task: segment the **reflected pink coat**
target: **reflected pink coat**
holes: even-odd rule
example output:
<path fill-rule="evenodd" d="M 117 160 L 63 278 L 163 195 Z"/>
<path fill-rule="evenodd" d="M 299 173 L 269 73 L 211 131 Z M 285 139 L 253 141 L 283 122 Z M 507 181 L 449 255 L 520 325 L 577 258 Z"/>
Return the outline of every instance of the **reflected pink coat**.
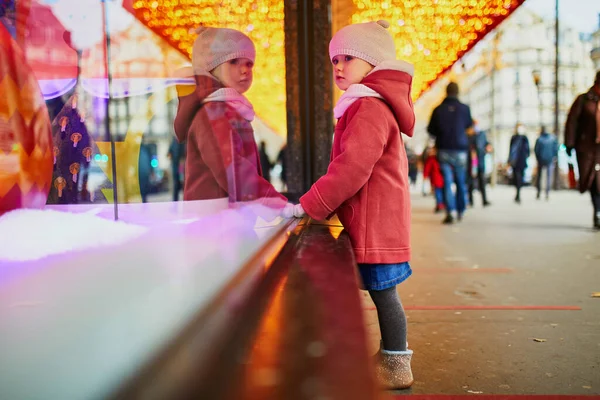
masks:
<path fill-rule="evenodd" d="M 217 80 L 208 76 L 196 76 L 196 90 L 191 94 L 180 98 L 177 114 L 174 123 L 175 132 L 179 142 L 186 142 L 186 161 L 184 195 L 184 200 L 199 200 L 229 197 L 230 202 L 248 201 L 267 198 L 281 200 L 281 206 L 287 201 L 262 175 L 257 148 L 252 127 L 249 121 L 245 120 L 234 108 L 224 102 L 211 102 L 203 104 L 203 100 L 213 92 L 223 87 Z"/>

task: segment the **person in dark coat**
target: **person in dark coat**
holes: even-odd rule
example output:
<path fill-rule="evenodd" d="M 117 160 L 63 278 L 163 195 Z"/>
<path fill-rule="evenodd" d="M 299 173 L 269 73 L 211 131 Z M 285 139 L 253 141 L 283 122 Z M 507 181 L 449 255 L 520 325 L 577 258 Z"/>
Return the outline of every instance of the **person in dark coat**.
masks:
<path fill-rule="evenodd" d="M 466 184 L 466 174 L 469 144 L 467 135 L 467 131 L 472 127 L 473 123 L 469 106 L 458 100 L 459 88 L 455 82 L 450 82 L 446 89 L 447 97 L 434 109 L 427 129 L 430 135 L 435 138 L 438 157 L 444 180 L 444 202 L 446 206 L 446 217 L 443 221 L 444 224 L 451 224 L 455 221 L 452 213 L 456 211 L 458 220 L 460 221 L 466 208 L 467 189 Z M 452 189 L 454 182 L 456 186 L 456 194 Z"/>
<path fill-rule="evenodd" d="M 281 167 L 281 179 L 287 190 L 287 155 L 286 157 L 287 151 L 287 144 L 285 144 L 281 149 L 279 153 L 277 158 L 277 162 L 280 163 Z"/>
<path fill-rule="evenodd" d="M 185 152 L 185 143 L 179 143 L 174 136 L 170 145 L 168 151 L 167 155 L 171 162 L 171 171 L 173 182 L 173 201 L 179 201 L 179 194 L 183 186 L 181 170 L 182 161 L 184 160 Z"/>
<path fill-rule="evenodd" d="M 536 141 L 534 151 L 538 165 L 537 178 L 536 177 L 537 199 L 540 199 L 541 191 L 541 177 L 543 172 L 546 171 L 546 188 L 545 192 L 547 201 L 549 198 L 549 193 L 553 175 L 554 167 L 558 154 L 558 142 L 555 135 L 547 133 L 544 126 L 541 129 L 540 135 Z"/>
<path fill-rule="evenodd" d="M 262 171 L 263 176 L 267 181 L 271 182 L 270 172 L 273 166 L 270 160 L 266 150 L 266 142 L 262 141 L 260 142 L 259 155 L 260 163 Z"/>
<path fill-rule="evenodd" d="M 474 174 L 470 169 L 467 173 L 467 179 L 470 205 L 474 207 L 474 201 L 473 194 L 475 187 L 475 183 L 482 196 L 482 202 L 484 207 L 491 205 L 487 198 L 485 171 L 485 156 L 490 150 L 491 146 L 487 138 L 485 131 L 479 129 L 477 121 L 473 119 L 473 128 L 470 133 L 469 138 L 468 168 L 476 167 L 476 171 Z"/>
<path fill-rule="evenodd" d="M 581 193 L 590 192 L 594 210 L 593 219 L 593 225 L 596 230 L 600 230 L 600 70 L 595 77 L 594 86 L 586 93 L 579 95 L 574 102 L 569 112 L 565 127 L 565 145 L 569 156 L 575 148 L 579 169 L 579 189 Z"/>
<path fill-rule="evenodd" d="M 415 185 L 416 183 L 418 172 L 418 157 L 416 153 L 409 147 L 405 143 L 405 150 L 407 155 L 408 161 L 408 167 L 409 165 L 408 173 L 411 185 Z"/>
<path fill-rule="evenodd" d="M 516 188 L 516 193 L 515 202 L 519 204 L 521 203 L 520 193 L 521 189 L 524 184 L 524 174 L 527 167 L 527 160 L 530 154 L 530 147 L 528 137 L 524 134 L 525 130 L 523 124 L 517 123 L 515 134 L 512 137 L 510 143 L 510 150 L 508 162 L 512 169 L 512 173 L 513 183 Z"/>
<path fill-rule="evenodd" d="M 140 146 L 140 151 L 138 159 L 138 172 L 140 192 L 142 203 L 148 203 L 148 195 L 151 190 L 151 183 L 153 174 L 152 159 L 152 153 L 150 148 L 147 143 L 142 143 Z"/>

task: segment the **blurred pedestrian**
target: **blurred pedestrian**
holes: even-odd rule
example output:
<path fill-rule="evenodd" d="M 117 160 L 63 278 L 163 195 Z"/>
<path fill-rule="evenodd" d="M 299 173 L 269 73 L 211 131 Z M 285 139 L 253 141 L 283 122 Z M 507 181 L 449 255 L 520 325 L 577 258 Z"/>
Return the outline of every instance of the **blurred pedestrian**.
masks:
<path fill-rule="evenodd" d="M 270 172 L 273 166 L 270 160 L 266 150 L 266 142 L 261 140 L 259 148 L 259 155 L 262 173 L 263 177 L 270 182 L 271 180 Z"/>
<path fill-rule="evenodd" d="M 287 176 L 287 144 L 285 144 L 281 149 L 277 157 L 277 162 L 280 164 L 281 168 L 281 180 L 284 186 L 284 190 L 287 191 L 287 183 L 288 185 Z"/>
<path fill-rule="evenodd" d="M 173 201 L 179 201 L 179 194 L 182 188 L 182 182 L 183 178 L 182 169 L 183 171 L 182 164 L 184 160 L 185 150 L 185 143 L 180 143 L 174 138 L 173 138 L 168 150 L 167 156 L 170 160 L 171 166 L 171 172 L 173 184 Z"/>
<path fill-rule="evenodd" d="M 575 148 L 579 169 L 579 189 L 581 193 L 590 192 L 594 211 L 593 218 L 593 225 L 595 229 L 600 230 L 600 71 L 597 71 L 595 78 L 594 86 L 586 93 L 579 95 L 574 102 L 569 112 L 565 128 L 565 144 L 569 156 Z"/>
<path fill-rule="evenodd" d="M 442 223 L 451 224 L 455 221 L 452 214 L 455 210 L 457 218 L 460 221 L 466 208 L 466 201 L 467 191 L 466 184 L 467 154 L 469 147 L 467 135 L 467 130 L 472 127 L 473 123 L 469 107 L 458 100 L 459 88 L 455 82 L 450 82 L 446 89 L 447 95 L 443 102 L 434 109 L 428 127 L 428 132 L 435 138 L 438 151 L 438 157 L 444 180 L 444 201 L 446 208 L 446 216 Z M 452 189 L 453 184 L 456 184 L 456 194 Z"/>
<path fill-rule="evenodd" d="M 515 130 L 510 142 L 510 148 L 508 160 L 508 163 L 512 169 L 512 175 L 513 183 L 516 189 L 516 195 L 514 200 L 517 204 L 521 204 L 521 196 L 520 198 L 521 189 L 524 184 L 524 176 L 527 165 L 527 160 L 530 154 L 530 148 L 529 141 L 525 133 L 525 128 L 521 123 L 517 123 Z"/>
<path fill-rule="evenodd" d="M 482 199 L 482 203 L 484 207 L 491 205 L 487 198 L 485 168 L 485 157 L 487 153 L 491 151 L 491 146 L 487 138 L 485 131 L 481 130 L 477 120 L 473 120 L 473 128 L 469 132 L 469 160 L 468 164 L 470 168 L 467 179 L 468 183 L 469 199 L 471 206 L 474 206 L 474 201 L 473 194 L 475 187 L 475 183 L 477 183 L 477 188 L 481 194 Z"/>
<path fill-rule="evenodd" d="M 422 181 L 421 190 L 422 196 L 425 197 L 428 195 L 429 191 L 433 192 L 433 188 L 431 186 L 429 181 L 424 177 Z M 432 147 L 426 147 L 423 151 L 420 157 L 420 161 L 423 169 L 424 170 L 427 160 L 430 155 Z"/>
<path fill-rule="evenodd" d="M 418 157 L 416 153 L 409 147 L 405 143 L 405 150 L 407 155 L 408 163 L 408 173 L 411 185 L 415 185 L 417 180 L 418 172 Z"/>
<path fill-rule="evenodd" d="M 154 175 L 154 169 L 152 165 L 152 153 L 149 144 L 143 141 L 140 146 L 139 152 L 138 163 L 138 172 L 139 184 L 141 199 L 142 203 L 148 203 L 148 195 L 150 194 L 152 187 L 152 179 Z"/>
<path fill-rule="evenodd" d="M 543 125 L 540 131 L 540 135 L 536 141 L 534 148 L 534 151 L 538 165 L 536 181 L 537 194 L 535 198 L 540 199 L 541 195 L 541 182 L 542 173 L 546 173 L 546 181 L 545 194 L 546 200 L 548 200 L 554 169 L 558 154 L 558 142 L 555 135 L 550 134 L 546 131 Z"/>
<path fill-rule="evenodd" d="M 434 192 L 436 205 L 435 206 L 434 212 L 437 213 L 445 209 L 443 198 L 443 194 L 444 182 L 443 177 L 439 163 L 437 159 L 437 151 L 435 147 L 429 150 L 429 155 L 425 162 L 423 173 L 424 180 L 429 179 L 432 190 Z"/>

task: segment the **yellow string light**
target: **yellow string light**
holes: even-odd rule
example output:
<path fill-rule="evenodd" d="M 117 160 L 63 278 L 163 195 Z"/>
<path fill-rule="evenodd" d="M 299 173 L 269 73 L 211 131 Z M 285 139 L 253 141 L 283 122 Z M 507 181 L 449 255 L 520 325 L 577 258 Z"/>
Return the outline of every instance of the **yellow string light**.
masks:
<path fill-rule="evenodd" d="M 284 49 L 284 0 L 132 0 L 134 13 L 138 18 L 177 49 L 190 57 L 195 35 L 189 31 L 201 25 L 234 28 L 246 33 L 255 43 L 257 51 L 254 85 L 247 95 L 259 116 L 280 135 L 285 136 L 286 132 L 285 53 Z M 438 77 L 446 71 L 479 40 L 525 1 L 523 0 L 346 0 L 353 3 L 355 10 L 350 22 L 355 23 L 385 19 L 391 23 L 390 30 L 395 39 L 398 57 L 414 64 L 416 73 L 413 85 L 413 99 L 417 99 Z"/>
<path fill-rule="evenodd" d="M 525 0 L 353 0 L 355 11 L 352 16 L 352 23 L 359 23 L 384 19 L 390 22 L 390 31 L 396 43 L 398 57 L 415 65 L 415 77 L 413 83 L 413 99 L 417 99 L 438 77 L 446 71 L 476 43 L 521 4 Z"/>
<path fill-rule="evenodd" d="M 191 58 L 192 46 L 197 35 L 189 31 L 199 26 L 224 27 L 236 29 L 248 35 L 255 43 L 257 55 L 254 71 L 254 83 L 247 96 L 254 106 L 258 116 L 275 131 L 282 136 L 286 136 L 286 98 L 285 75 L 284 18 L 283 0 L 276 0 L 134 0 L 132 4 L 136 17 L 176 48 Z"/>

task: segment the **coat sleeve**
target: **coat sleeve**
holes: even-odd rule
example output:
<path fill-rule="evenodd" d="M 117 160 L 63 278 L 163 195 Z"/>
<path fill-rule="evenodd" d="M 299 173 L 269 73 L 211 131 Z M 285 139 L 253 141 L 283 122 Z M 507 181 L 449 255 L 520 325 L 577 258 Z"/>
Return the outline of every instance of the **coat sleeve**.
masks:
<path fill-rule="evenodd" d="M 208 113 L 202 111 L 197 113 L 190 129 L 194 135 L 195 141 L 202 158 L 212 173 L 221 188 L 227 192 L 231 202 L 270 198 L 276 198 L 280 200 L 285 200 L 260 173 L 257 150 L 255 151 L 256 165 L 248 160 L 241 152 L 244 147 L 243 140 L 228 118 L 223 114 L 216 118 L 209 118 Z"/>
<path fill-rule="evenodd" d="M 565 126 L 565 146 L 568 148 L 574 148 L 576 143 L 577 137 L 577 129 L 578 121 L 582 111 L 583 105 L 583 95 L 579 95 L 572 105 L 567 117 L 567 120 Z"/>
<path fill-rule="evenodd" d="M 378 104 L 370 101 L 360 100 L 354 115 L 350 116 L 348 123 L 340 138 L 340 147 L 341 151 L 331 162 L 325 175 L 320 178 L 300 200 L 301 204 L 308 215 L 315 219 L 320 220 L 325 218 L 337 210 L 341 204 L 356 194 L 368 181 L 375 165 L 382 155 L 387 142 L 390 129 L 388 121 L 380 116 L 382 111 Z M 346 112 L 353 112 L 351 108 Z"/>
<path fill-rule="evenodd" d="M 516 137 L 514 134 L 511 138 L 509 146 L 509 154 L 507 159 L 507 163 L 510 163 L 511 161 L 511 151 L 513 147 L 514 142 Z"/>

